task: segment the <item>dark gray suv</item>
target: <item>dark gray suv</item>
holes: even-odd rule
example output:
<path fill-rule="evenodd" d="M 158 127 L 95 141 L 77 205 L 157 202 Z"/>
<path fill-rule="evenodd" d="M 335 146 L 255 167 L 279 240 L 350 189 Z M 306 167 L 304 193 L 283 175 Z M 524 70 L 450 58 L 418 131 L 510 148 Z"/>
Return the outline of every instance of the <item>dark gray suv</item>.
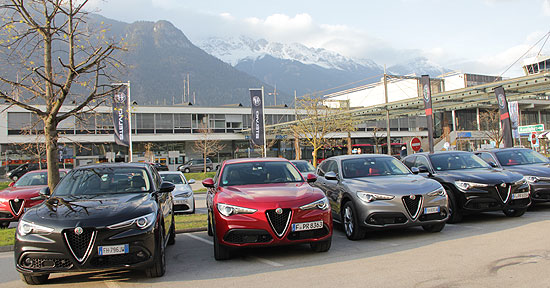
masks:
<path fill-rule="evenodd" d="M 208 158 L 206 158 L 206 169 L 204 163 L 204 159 L 200 158 L 202 159 L 192 159 L 186 163 L 178 167 L 178 170 L 185 173 L 194 172 L 204 172 L 204 170 L 206 170 L 205 172 L 209 172 L 213 170 L 213 165 L 212 161 Z"/>

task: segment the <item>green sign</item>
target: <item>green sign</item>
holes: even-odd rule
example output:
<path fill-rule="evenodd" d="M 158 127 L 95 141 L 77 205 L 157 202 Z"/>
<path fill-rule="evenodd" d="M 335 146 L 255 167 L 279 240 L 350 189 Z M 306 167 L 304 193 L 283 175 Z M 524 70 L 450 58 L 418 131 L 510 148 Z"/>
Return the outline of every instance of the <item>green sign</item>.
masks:
<path fill-rule="evenodd" d="M 540 132 L 544 131 L 544 124 L 538 124 L 534 125 L 519 126 L 517 131 L 521 134 L 524 134 L 534 132 Z"/>

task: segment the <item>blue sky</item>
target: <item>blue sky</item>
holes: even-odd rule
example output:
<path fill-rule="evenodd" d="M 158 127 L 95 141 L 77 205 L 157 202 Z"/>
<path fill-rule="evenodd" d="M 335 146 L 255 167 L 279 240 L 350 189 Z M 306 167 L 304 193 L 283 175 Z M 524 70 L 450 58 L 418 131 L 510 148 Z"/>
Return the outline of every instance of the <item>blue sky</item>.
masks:
<path fill-rule="evenodd" d="M 267 1 L 234 0 L 228 1 L 203 0 L 199 1 L 164 0 L 90 0 L 90 8 L 107 17 L 126 22 L 142 20 L 167 20 L 172 22 L 194 42 L 215 36 L 220 37 L 245 35 L 251 37 L 286 43 L 298 42 L 307 46 L 329 49 L 350 57 L 371 59 L 381 65 L 392 65 L 416 56 L 422 56 L 447 68 L 473 73 L 500 74 L 538 40 L 550 30 L 550 0 L 414 0 L 358 1 L 345 0 L 331 1 L 291 1 L 287 0 Z M 521 65 L 517 65 L 507 72 L 505 76 L 521 76 Z M 550 55 L 550 40 L 543 49 L 546 55 Z M 537 46 L 531 54 L 536 54 L 541 47 Z"/>

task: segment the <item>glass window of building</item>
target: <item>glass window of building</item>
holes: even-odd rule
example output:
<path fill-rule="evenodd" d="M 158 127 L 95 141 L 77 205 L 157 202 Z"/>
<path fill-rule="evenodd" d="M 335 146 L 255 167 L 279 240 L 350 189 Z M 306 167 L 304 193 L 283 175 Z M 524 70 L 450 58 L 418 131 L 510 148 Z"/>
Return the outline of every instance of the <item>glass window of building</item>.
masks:
<path fill-rule="evenodd" d="M 521 125 L 528 125 L 539 124 L 538 117 L 538 111 L 522 111 L 521 114 Z"/>
<path fill-rule="evenodd" d="M 173 114 L 169 113 L 158 113 L 156 114 L 155 115 L 155 133 L 173 133 L 174 123 Z"/>
<path fill-rule="evenodd" d="M 137 133 L 154 133 L 155 123 L 155 118 L 153 113 L 140 113 L 136 114 L 136 125 Z"/>

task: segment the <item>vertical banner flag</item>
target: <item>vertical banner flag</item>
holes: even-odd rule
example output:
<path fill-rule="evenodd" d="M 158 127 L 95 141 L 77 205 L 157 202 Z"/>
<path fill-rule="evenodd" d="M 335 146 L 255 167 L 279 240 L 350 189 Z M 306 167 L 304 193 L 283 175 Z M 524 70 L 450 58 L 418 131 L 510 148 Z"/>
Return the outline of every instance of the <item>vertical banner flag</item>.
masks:
<path fill-rule="evenodd" d="M 512 132 L 513 138 L 518 139 L 520 138 L 519 131 L 518 132 L 519 122 L 519 108 L 518 101 L 511 101 L 513 102 L 508 102 L 508 106 L 511 123 Z"/>
<path fill-rule="evenodd" d="M 500 115 L 501 124 L 502 130 L 502 140 L 505 148 L 509 148 L 513 147 L 512 133 L 510 116 L 508 108 L 508 104 L 506 98 L 504 88 L 501 86 L 495 88 L 495 94 L 497 99 Z"/>
<path fill-rule="evenodd" d="M 128 148 L 130 141 L 130 134 L 129 127 L 130 129 L 129 116 L 130 111 L 129 107 L 128 86 L 126 85 L 122 85 L 114 91 L 113 96 L 113 115 L 114 135 L 115 141 L 118 145 L 127 146 Z"/>
<path fill-rule="evenodd" d="M 423 99 L 425 106 L 425 113 L 427 120 L 428 133 L 429 147 L 429 152 L 434 153 L 433 127 L 433 120 L 431 92 L 430 80 L 429 75 L 421 75 L 421 83 Z"/>
<path fill-rule="evenodd" d="M 263 93 L 263 89 L 250 89 L 250 93 L 252 106 L 252 117 L 251 134 L 252 143 L 258 146 L 264 146 L 264 128 Z"/>

